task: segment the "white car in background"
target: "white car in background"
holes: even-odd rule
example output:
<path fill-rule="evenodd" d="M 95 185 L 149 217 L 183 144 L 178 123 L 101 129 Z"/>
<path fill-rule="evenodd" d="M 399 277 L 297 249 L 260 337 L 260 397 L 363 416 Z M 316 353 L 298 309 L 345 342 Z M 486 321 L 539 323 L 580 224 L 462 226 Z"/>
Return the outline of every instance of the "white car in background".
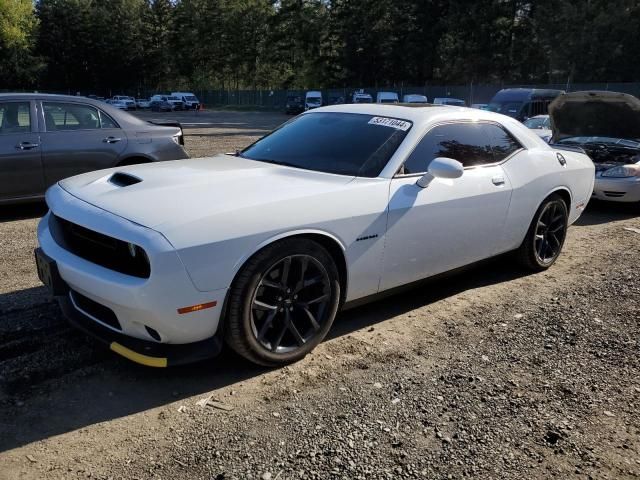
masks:
<path fill-rule="evenodd" d="M 50 209 L 38 226 L 39 248 L 36 253 L 39 276 L 47 284 L 71 321 L 129 359 L 154 367 L 187 362 L 215 355 L 224 341 L 245 358 L 262 365 L 281 365 L 303 358 L 325 337 L 342 305 L 512 250 L 523 265 L 537 271 L 551 267 L 561 252 L 568 226 L 577 220 L 590 198 L 594 179 L 593 162 L 581 152 L 553 149 L 515 119 L 494 113 L 464 108 L 440 107 L 413 108 L 399 105 L 349 105 L 327 106 L 303 113 L 237 154 L 96 171 L 64 180 L 49 189 L 45 198 Z"/>
<path fill-rule="evenodd" d="M 126 101 L 122 100 L 110 100 L 108 103 L 115 108 L 117 108 L 121 110 L 130 110 L 130 106 L 129 105 Z"/>
<path fill-rule="evenodd" d="M 526 127 L 531 129 L 541 138 L 547 143 L 551 140 L 552 134 L 550 120 L 550 115 L 537 115 L 527 119 L 523 123 Z"/>
<path fill-rule="evenodd" d="M 403 103 L 416 103 L 427 104 L 428 100 L 426 96 L 417 94 L 408 94 L 403 96 Z"/>
<path fill-rule="evenodd" d="M 399 103 L 399 98 L 397 93 L 395 92 L 378 92 L 376 98 L 376 103 L 395 103 L 395 104 Z"/>
<path fill-rule="evenodd" d="M 551 142 L 556 146 L 574 147 L 587 153 L 595 165 L 595 181 L 593 197 L 600 200 L 640 204 L 640 100 L 629 94 L 605 91 L 586 91 L 562 94 L 553 101 L 549 107 L 553 132 Z"/>
<path fill-rule="evenodd" d="M 112 97 L 112 105 L 116 102 L 124 103 L 126 106 L 128 110 L 135 110 L 136 108 L 136 102 L 134 98 L 133 97 L 118 95 L 116 95 Z"/>
<path fill-rule="evenodd" d="M 150 100 L 146 99 L 136 99 L 136 104 L 137 108 L 142 109 L 146 109 L 150 108 Z"/>
<path fill-rule="evenodd" d="M 434 106 L 435 105 L 447 105 L 463 107 L 466 106 L 466 102 L 464 100 L 455 98 L 447 97 L 436 97 L 433 101 Z"/>

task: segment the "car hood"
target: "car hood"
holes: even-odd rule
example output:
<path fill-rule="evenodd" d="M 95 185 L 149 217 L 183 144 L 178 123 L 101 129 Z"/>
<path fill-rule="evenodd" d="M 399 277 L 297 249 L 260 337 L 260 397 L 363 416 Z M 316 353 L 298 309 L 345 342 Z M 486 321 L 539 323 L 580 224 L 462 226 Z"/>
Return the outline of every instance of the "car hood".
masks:
<path fill-rule="evenodd" d="M 583 91 L 563 94 L 557 97 L 549 106 L 553 134 L 552 141 L 557 141 L 567 137 L 586 136 L 611 137 L 625 139 L 640 139 L 640 101 L 634 96 L 622 93 L 601 91 Z"/>
<path fill-rule="evenodd" d="M 305 198 L 311 201 L 319 196 L 342 188 L 352 181 L 353 177 L 316 172 L 255 161 L 229 155 L 219 155 L 214 157 L 145 164 L 91 172 L 60 181 L 59 185 L 70 194 L 97 207 L 149 228 L 162 232 L 178 229 L 206 218 L 224 217 L 226 221 L 233 220 L 234 214 L 249 209 L 261 209 L 267 205 L 295 203 L 298 207 Z"/>

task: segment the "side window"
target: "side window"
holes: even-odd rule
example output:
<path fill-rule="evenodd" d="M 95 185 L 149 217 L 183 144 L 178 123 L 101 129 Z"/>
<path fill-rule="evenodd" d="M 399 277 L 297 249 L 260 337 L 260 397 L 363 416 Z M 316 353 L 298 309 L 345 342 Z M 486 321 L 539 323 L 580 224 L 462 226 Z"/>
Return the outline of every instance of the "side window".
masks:
<path fill-rule="evenodd" d="M 96 108 L 86 105 L 71 103 L 43 102 L 43 106 L 45 118 L 45 123 L 47 131 L 65 131 L 95 129 L 100 129 L 100 117 Z"/>
<path fill-rule="evenodd" d="M 454 159 L 459 161 L 466 167 L 488 164 L 495 162 L 490 140 L 483 124 L 460 123 L 436 126 L 426 134 L 406 161 L 402 173 L 411 174 L 426 172 L 429 163 L 436 157 L 445 157 Z"/>
<path fill-rule="evenodd" d="M 483 126 L 490 140 L 493 152 L 494 162 L 500 162 L 518 150 L 522 148 L 521 144 L 508 132 L 503 128 L 494 124 L 484 124 Z"/>
<path fill-rule="evenodd" d="M 0 103 L 0 134 L 23 133 L 31 132 L 31 121 L 30 102 L 12 102 Z"/>
<path fill-rule="evenodd" d="M 108 115 L 101 111 L 99 111 L 100 121 L 101 127 L 104 128 L 118 128 L 118 126 L 113 119 L 111 119 Z"/>

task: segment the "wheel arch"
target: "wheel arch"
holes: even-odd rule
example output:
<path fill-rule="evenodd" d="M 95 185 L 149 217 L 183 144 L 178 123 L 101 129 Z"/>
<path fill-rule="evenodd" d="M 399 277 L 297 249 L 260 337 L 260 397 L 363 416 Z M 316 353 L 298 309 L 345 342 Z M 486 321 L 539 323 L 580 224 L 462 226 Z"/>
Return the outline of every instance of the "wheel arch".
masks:
<path fill-rule="evenodd" d="M 244 256 L 236 263 L 232 280 L 230 286 L 235 282 L 238 275 L 247 261 L 264 249 L 274 243 L 285 239 L 298 238 L 304 238 L 315 241 L 326 249 L 333 259 L 338 269 L 339 275 L 341 294 L 341 304 L 345 302 L 348 286 L 348 269 L 344 243 L 336 236 L 326 231 L 313 229 L 305 229 L 296 231 L 281 233 L 270 238 L 262 242 L 254 248 L 251 252 Z"/>

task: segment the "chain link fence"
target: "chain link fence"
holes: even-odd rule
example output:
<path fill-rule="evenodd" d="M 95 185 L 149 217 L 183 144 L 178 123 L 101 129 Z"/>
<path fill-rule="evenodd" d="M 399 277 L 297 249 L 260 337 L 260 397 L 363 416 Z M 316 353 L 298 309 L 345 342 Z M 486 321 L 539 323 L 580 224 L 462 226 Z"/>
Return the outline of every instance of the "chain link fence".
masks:
<path fill-rule="evenodd" d="M 439 97 L 450 97 L 464 100 L 469 105 L 483 103 L 488 103 L 498 91 L 504 88 L 529 88 L 556 89 L 568 91 L 601 90 L 629 93 L 640 98 L 640 83 L 608 83 L 543 84 L 484 84 L 407 86 L 379 88 L 373 87 L 347 87 L 339 89 L 321 89 L 324 104 L 349 102 L 354 92 L 362 91 L 371 95 L 375 99 L 378 92 L 396 92 L 401 100 L 405 94 L 418 94 L 426 96 L 430 102 Z M 191 90 L 207 108 L 224 107 L 252 110 L 250 109 L 279 110 L 284 109 L 288 95 L 298 95 L 304 97 L 307 90 Z M 128 95 L 138 98 L 147 98 L 156 93 L 163 93 L 144 88 L 133 91 L 109 92 L 101 95 L 107 96 L 116 95 Z M 86 95 L 96 93 L 88 91 L 57 91 L 48 93 L 55 93 L 75 95 L 79 94 Z"/>

